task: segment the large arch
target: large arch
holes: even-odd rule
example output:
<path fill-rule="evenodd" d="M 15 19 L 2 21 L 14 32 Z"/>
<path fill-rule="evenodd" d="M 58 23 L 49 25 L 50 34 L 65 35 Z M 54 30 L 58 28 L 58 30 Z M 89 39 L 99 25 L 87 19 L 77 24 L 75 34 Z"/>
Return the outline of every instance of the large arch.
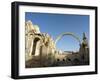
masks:
<path fill-rule="evenodd" d="M 63 36 L 68 35 L 69 35 L 75 38 L 79 43 L 80 45 L 81 43 L 81 42 L 80 38 L 73 33 L 69 32 L 64 32 L 66 33 L 63 33 L 58 36 L 57 37 L 55 41 L 55 46 L 56 44 Z"/>

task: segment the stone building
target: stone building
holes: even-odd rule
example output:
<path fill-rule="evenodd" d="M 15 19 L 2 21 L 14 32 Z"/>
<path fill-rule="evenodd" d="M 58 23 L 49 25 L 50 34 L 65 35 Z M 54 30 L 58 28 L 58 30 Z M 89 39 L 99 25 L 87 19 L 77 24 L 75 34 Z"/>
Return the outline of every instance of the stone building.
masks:
<path fill-rule="evenodd" d="M 33 65 L 29 62 L 33 61 L 31 60 L 35 61 L 35 58 L 39 63 L 40 61 L 39 65 L 42 66 L 40 65 L 46 66 L 46 65 L 51 63 L 52 62 L 54 61 L 49 59 L 52 58 L 48 56 L 52 55 L 51 56 L 53 55 L 51 54 L 54 54 L 55 49 L 55 45 L 53 39 L 46 33 L 41 33 L 38 26 L 37 25 L 33 25 L 31 21 L 27 21 L 25 24 L 25 56 L 26 66 L 29 66 L 32 67 L 29 65 Z M 46 61 L 47 60 L 49 61 Z"/>

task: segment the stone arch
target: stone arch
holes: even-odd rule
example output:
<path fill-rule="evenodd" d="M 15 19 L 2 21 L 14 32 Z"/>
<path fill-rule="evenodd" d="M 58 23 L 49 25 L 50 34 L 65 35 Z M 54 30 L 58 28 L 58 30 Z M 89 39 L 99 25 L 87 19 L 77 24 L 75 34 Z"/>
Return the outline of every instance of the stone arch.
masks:
<path fill-rule="evenodd" d="M 63 36 L 68 35 L 74 37 L 79 43 L 80 45 L 81 43 L 80 38 L 73 33 L 69 32 L 64 32 L 66 33 L 63 33 L 58 36 L 57 37 L 55 41 L 55 46 L 56 44 Z"/>
<path fill-rule="evenodd" d="M 81 41 L 79 37 L 73 33 L 71 32 L 66 32 L 64 33 L 60 33 L 62 34 L 58 35 L 55 41 L 55 45 L 57 45 L 57 42 L 64 36 L 68 36 L 66 35 L 72 36 L 75 40 L 76 38 L 76 42 L 77 40 L 79 44 L 79 48 L 81 44 Z"/>

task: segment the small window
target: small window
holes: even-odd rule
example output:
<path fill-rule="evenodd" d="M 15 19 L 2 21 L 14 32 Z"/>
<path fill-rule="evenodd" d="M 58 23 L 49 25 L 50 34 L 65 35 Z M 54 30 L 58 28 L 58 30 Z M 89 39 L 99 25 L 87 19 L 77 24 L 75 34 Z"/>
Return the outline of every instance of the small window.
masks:
<path fill-rule="evenodd" d="M 65 61 L 65 59 L 62 60 Z"/>
<path fill-rule="evenodd" d="M 69 58 L 66 59 L 69 61 L 71 61 L 71 59 Z"/>
<path fill-rule="evenodd" d="M 60 61 L 60 59 L 57 59 L 57 61 Z"/>

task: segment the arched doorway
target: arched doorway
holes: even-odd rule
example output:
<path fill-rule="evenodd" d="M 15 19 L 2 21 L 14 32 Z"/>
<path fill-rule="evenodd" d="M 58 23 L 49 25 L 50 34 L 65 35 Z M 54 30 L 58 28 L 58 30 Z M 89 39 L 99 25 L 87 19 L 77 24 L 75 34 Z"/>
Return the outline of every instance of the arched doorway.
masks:
<path fill-rule="evenodd" d="M 40 54 L 40 38 L 36 37 L 33 41 L 33 46 L 32 51 L 32 55 L 37 56 Z"/>

